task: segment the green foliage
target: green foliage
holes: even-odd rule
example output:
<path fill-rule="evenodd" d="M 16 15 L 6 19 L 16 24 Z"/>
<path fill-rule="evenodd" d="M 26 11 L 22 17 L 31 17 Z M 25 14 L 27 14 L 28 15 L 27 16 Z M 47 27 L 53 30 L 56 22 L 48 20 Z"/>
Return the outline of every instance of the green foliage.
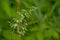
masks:
<path fill-rule="evenodd" d="M 0 0 L 0 40 L 60 40 L 60 0 L 19 0 L 21 1 L 20 4 L 20 12 L 17 12 L 17 5 L 16 0 Z"/>

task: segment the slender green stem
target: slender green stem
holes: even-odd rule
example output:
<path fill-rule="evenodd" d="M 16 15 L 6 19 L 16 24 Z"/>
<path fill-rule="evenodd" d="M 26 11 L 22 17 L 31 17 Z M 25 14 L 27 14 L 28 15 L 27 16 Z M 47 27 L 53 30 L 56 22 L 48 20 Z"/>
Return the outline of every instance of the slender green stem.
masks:
<path fill-rule="evenodd" d="M 17 4 L 17 12 L 20 12 L 20 0 L 16 0 Z"/>

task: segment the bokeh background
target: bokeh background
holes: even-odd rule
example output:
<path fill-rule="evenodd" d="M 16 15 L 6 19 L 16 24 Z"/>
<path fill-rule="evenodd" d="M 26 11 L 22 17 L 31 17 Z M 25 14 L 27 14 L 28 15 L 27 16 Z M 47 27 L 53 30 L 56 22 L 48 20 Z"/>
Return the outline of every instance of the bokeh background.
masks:
<path fill-rule="evenodd" d="M 29 31 L 25 31 L 24 29 L 25 33 L 22 37 L 22 35 L 15 32 L 16 30 L 14 32 L 10 26 L 11 25 L 7 22 L 12 20 L 12 18 L 21 18 L 20 15 L 17 14 L 17 9 L 18 5 L 16 1 L 17 0 L 0 0 L 0 40 L 60 40 L 60 0 L 20 0 L 20 5 L 19 3 L 20 6 L 19 7 L 21 14 L 24 13 L 26 13 L 26 10 L 28 12 L 27 15 L 24 15 L 28 17 L 26 17 L 24 18 L 22 23 L 23 26 L 25 21 L 24 20 L 26 20 L 28 24 L 29 25 L 25 28 Z M 23 8 L 24 10 L 21 12 L 21 11 Z M 29 14 L 30 12 L 31 14 Z M 29 16 L 30 15 L 30 18 Z"/>

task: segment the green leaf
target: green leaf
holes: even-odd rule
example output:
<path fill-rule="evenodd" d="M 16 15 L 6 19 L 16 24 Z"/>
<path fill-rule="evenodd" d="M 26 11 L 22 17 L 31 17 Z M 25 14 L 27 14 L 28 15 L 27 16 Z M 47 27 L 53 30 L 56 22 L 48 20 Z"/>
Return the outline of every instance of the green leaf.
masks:
<path fill-rule="evenodd" d="M 36 40 L 35 35 L 33 34 L 28 35 L 26 38 L 26 35 L 24 40 Z"/>
<path fill-rule="evenodd" d="M 9 17 L 17 17 L 18 15 L 16 11 L 12 9 L 11 8 L 8 2 L 5 0 L 6 1 L 2 1 L 1 4 L 2 8 Z"/>
<path fill-rule="evenodd" d="M 44 40 L 44 37 L 42 33 L 38 32 L 37 31 L 36 37 L 37 35 L 37 40 Z"/>
<path fill-rule="evenodd" d="M 59 39 L 59 34 L 57 32 L 53 32 L 52 36 L 56 39 Z"/>
<path fill-rule="evenodd" d="M 33 25 L 31 29 L 30 27 L 30 31 L 38 31 L 39 30 L 39 26 L 37 25 L 34 26 Z"/>
<path fill-rule="evenodd" d="M 9 40 L 21 40 L 21 35 L 18 35 L 13 32 L 14 31 L 9 30 L 5 30 L 3 33 L 3 36 Z"/>

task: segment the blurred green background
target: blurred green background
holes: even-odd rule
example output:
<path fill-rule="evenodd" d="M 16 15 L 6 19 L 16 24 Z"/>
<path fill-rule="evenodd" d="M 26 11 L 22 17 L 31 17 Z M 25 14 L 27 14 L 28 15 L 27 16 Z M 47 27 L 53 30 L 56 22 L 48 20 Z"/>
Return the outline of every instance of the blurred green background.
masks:
<path fill-rule="evenodd" d="M 30 18 L 26 18 L 27 21 L 30 22 L 32 23 L 27 26 L 28 31 L 25 31 L 27 32 L 23 35 L 25 36 L 20 35 L 13 31 L 12 31 L 11 27 L 10 27 L 8 22 L 10 19 L 11 17 L 11 19 L 14 18 L 20 18 L 18 14 L 17 13 L 17 4 L 16 0 L 0 0 L 0 40 L 60 40 L 60 0 L 20 0 L 20 12 L 23 8 L 24 9 L 28 12 L 30 11 L 28 10 L 32 7 L 36 7 L 36 10 L 34 10 L 31 12 L 29 13 L 31 13 L 31 17 Z M 24 22 L 23 21 L 23 23 L 24 23 Z"/>

